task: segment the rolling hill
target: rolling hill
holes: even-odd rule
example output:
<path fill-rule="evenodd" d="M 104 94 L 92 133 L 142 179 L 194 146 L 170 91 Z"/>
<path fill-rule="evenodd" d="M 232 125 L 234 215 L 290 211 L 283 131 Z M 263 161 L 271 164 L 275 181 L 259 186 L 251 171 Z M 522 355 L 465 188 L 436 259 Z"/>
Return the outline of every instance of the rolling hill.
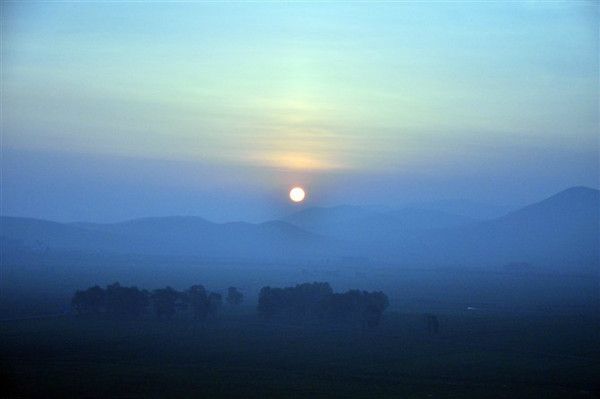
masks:
<path fill-rule="evenodd" d="M 600 191 L 591 188 L 574 187 L 498 218 L 482 221 L 437 211 L 406 209 L 398 211 L 379 211 L 353 206 L 342 206 L 330 208 L 310 208 L 291 215 L 284 220 L 256 224 L 240 222 L 218 224 L 198 217 L 175 217 L 145 218 L 110 224 L 80 223 L 61 223 L 27 218 L 5 217 L 0 218 L 2 243 L 4 248 L 35 250 L 62 250 L 91 252 L 200 257 L 229 259 L 294 261 L 339 258 L 351 256 L 400 265 L 416 265 L 500 266 L 511 263 L 526 263 L 545 267 L 551 265 L 575 269 L 598 270 L 600 247 Z"/>
<path fill-rule="evenodd" d="M 287 223 L 278 221 L 256 224 L 240 222 L 219 224 L 196 217 L 170 217 L 137 219 L 114 224 L 72 223 L 67 224 L 27 218 L 1 217 L 3 241 L 22 248 L 117 253 L 211 257 L 241 259 L 268 260 L 286 258 L 292 256 L 301 259 L 335 253 L 339 244 L 332 240 L 309 233 Z"/>
<path fill-rule="evenodd" d="M 288 215 L 284 220 L 307 231 L 344 240 L 355 242 L 371 242 L 384 241 L 391 237 L 398 239 L 412 234 L 416 231 L 429 229 L 455 227 L 474 223 L 478 220 L 467 217 L 455 215 L 440 211 L 414 208 L 406 208 L 398 210 L 375 210 L 358 206 L 337 206 L 335 207 L 313 207 Z"/>
<path fill-rule="evenodd" d="M 392 256 L 407 261 L 416 261 L 436 264 L 497 265 L 517 262 L 538 265 L 571 265 L 575 268 L 590 270 L 598 270 L 600 249 L 600 194 L 598 190 L 582 187 L 575 187 L 563 191 L 544 200 L 512 212 L 502 217 L 463 227 L 418 232 L 408 240 L 391 238 L 387 243 L 387 249 Z"/>

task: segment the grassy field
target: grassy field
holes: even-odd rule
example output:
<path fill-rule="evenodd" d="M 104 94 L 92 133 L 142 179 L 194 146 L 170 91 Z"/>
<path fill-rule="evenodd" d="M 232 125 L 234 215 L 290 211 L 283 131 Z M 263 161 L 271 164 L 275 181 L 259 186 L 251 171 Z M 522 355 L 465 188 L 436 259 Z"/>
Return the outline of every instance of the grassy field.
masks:
<path fill-rule="evenodd" d="M 388 313 L 382 326 L 372 330 L 310 324 L 269 323 L 258 320 L 249 307 L 243 311 L 225 311 L 220 320 L 205 324 L 183 319 L 169 321 L 147 320 L 125 321 L 82 319 L 68 317 L 0 322 L 0 339 L 5 397 L 234 397 L 255 398 L 278 397 L 349 397 L 456 398 L 471 397 L 494 398 L 598 398 L 600 375 L 600 333 L 598 320 L 579 317 L 551 316 L 513 317 L 498 315 L 440 316 L 441 331 L 438 335 L 428 335 L 421 315 Z"/>

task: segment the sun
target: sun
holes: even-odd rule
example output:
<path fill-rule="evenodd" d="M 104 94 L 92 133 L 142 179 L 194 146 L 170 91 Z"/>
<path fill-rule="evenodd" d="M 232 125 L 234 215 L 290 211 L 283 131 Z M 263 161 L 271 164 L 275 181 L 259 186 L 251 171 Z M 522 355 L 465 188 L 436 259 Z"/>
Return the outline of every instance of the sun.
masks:
<path fill-rule="evenodd" d="M 299 187 L 296 186 L 291 189 L 289 193 L 289 196 L 292 201 L 297 203 L 303 201 L 306 195 L 306 194 L 303 188 Z"/>

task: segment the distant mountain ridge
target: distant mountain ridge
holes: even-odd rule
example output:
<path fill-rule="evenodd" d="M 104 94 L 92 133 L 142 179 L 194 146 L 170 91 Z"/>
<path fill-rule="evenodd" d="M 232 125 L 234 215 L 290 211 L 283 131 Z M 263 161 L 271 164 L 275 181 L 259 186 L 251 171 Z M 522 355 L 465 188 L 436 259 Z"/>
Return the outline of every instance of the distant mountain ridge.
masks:
<path fill-rule="evenodd" d="M 444 200 L 407 204 L 404 208 L 415 208 L 419 209 L 443 212 L 454 215 L 466 217 L 478 220 L 485 220 L 492 219 L 503 216 L 519 207 L 515 206 L 505 206 L 472 201 L 463 199 L 448 200 Z"/>
<path fill-rule="evenodd" d="M 35 219 L 8 217 L 2 217 L 2 237 L 13 242 L 19 242 L 25 247 L 33 247 L 66 250 L 77 250 L 99 252 L 234 258 L 264 260 L 287 256 L 296 256 L 300 259 L 309 258 L 327 253 L 335 253 L 337 243 L 333 240 L 306 232 L 292 225 L 278 221 L 255 224 L 243 222 L 217 224 L 198 217 L 169 217 L 145 218 L 110 224 L 82 223 L 71 223 L 65 224 Z"/>
<path fill-rule="evenodd" d="M 333 207 L 313 207 L 292 214 L 285 218 L 285 221 L 310 232 L 350 241 L 379 241 L 384 240 L 391 236 L 405 235 L 418 230 L 454 227 L 476 223 L 476 219 L 447 213 L 441 211 L 412 208 L 406 208 L 398 210 L 375 210 L 357 206 L 342 205 Z"/>
<path fill-rule="evenodd" d="M 309 208 L 288 216 L 285 220 L 256 224 L 243 222 L 213 223 L 203 218 L 181 216 L 137 219 L 111 224 L 83 223 L 60 223 L 42 220 L 4 216 L 0 218 L 3 249 L 55 250 L 246 259 L 254 261 L 273 260 L 301 261 L 311 259 L 340 259 L 356 257 L 400 265 L 438 265 L 497 266 L 510 263 L 553 264 L 597 270 L 600 262 L 600 191 L 584 187 L 573 187 L 538 202 L 493 219 L 483 221 L 438 211 L 415 209 L 405 209 L 397 211 L 377 210 L 353 206 L 341 206 L 329 208 Z"/>
<path fill-rule="evenodd" d="M 433 262 L 467 263 L 474 265 L 492 262 L 498 264 L 517 262 L 540 264 L 574 264 L 597 271 L 600 264 L 600 191 L 585 187 L 572 187 L 541 201 L 524 207 L 501 217 L 469 226 L 417 235 L 412 243 L 407 244 L 414 253 L 427 254 L 424 259 L 428 258 Z"/>

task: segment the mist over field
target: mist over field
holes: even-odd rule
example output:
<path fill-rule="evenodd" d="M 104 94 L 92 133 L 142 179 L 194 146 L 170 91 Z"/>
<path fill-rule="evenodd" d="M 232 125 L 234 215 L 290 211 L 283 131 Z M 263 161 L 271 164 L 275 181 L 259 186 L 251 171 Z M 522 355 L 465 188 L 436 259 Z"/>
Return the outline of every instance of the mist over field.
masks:
<path fill-rule="evenodd" d="M 2 328 L 13 391 L 39 397 L 43 391 L 19 385 L 37 380 L 32 374 L 60 359 L 62 367 L 46 376 L 56 381 L 51 391 L 86 396 L 99 377 L 110 384 L 95 387 L 94 395 L 103 396 L 115 393 L 153 395 L 159 391 L 182 397 L 191 392 L 228 396 L 247 396 L 247 384 L 261 382 L 255 396 L 330 394 L 363 397 L 401 394 L 487 396 L 565 395 L 592 396 L 597 372 L 598 316 L 600 311 L 598 246 L 600 197 L 598 190 L 575 186 L 544 200 L 487 220 L 428 208 L 378 209 L 357 206 L 309 207 L 278 220 L 255 224 L 245 222 L 215 223 L 199 217 L 142 218 L 116 223 L 62 223 L 32 218 L 2 217 Z M 72 384 L 65 376 L 81 363 L 80 358 L 64 357 L 74 342 L 85 357 L 116 359 L 134 353 L 138 361 L 108 372 L 97 368 L 83 372 L 80 383 Z M 335 304 L 356 292 L 384 294 L 383 311 L 361 321 Z M 368 371 L 350 365 L 329 370 L 326 362 L 347 364 L 347 357 L 369 355 L 370 376 L 347 391 L 345 379 Z M 139 362 L 153 368 L 167 355 L 154 352 L 154 338 L 169 348 L 169 368 L 154 372 L 153 383 L 138 373 Z M 141 287 L 138 309 L 117 298 L 121 286 Z M 312 373 L 277 384 L 283 362 L 293 370 L 313 369 Z M 318 295 L 299 310 L 299 296 L 280 310 L 273 305 L 285 303 L 285 295 Z M 205 310 L 197 309 L 195 283 L 210 290 Z M 139 388 L 115 383 L 110 375 L 134 373 Z M 229 368 L 250 367 L 257 362 L 269 367 L 249 376 Z M 461 370 L 475 356 L 483 364 L 466 378 Z M 318 294 L 308 282 L 325 282 L 333 294 Z M 113 345 L 128 345 L 130 350 L 105 352 L 106 339 Z M 177 371 L 179 361 L 197 365 L 187 372 Z M 41 356 L 38 349 L 50 345 L 54 354 Z M 458 351 L 455 358 L 442 360 L 443 351 Z M 499 373 L 498 362 L 507 362 L 511 366 Z M 427 371 L 409 365 L 423 360 Z M 503 360 L 493 357 L 498 350 L 508 353 Z M 233 379 L 237 384 L 226 389 L 222 384 Z M 96 302 L 91 302 L 92 288 L 98 290 Z M 211 356 L 225 357 L 226 363 L 213 361 Z M 321 345 L 334 346 L 323 356 Z M 385 388 L 372 389 L 375 380 Z M 480 380 L 493 388 L 479 388 Z M 279 333 L 291 340 L 281 342 Z M 241 298 L 231 297 L 233 288 Z M 385 384 L 378 379 L 388 374 Z"/>
<path fill-rule="evenodd" d="M 35 298 L 40 292 L 65 298 L 61 307 L 55 307 L 50 313 L 62 311 L 74 289 L 117 281 L 148 286 L 172 285 L 180 288 L 192 279 L 202 280 L 223 288 L 229 283 L 246 288 L 255 296 L 261 285 L 298 283 L 311 280 L 326 280 L 340 287 L 385 285 L 389 294 L 404 297 L 412 279 L 422 273 L 425 287 L 434 278 L 439 286 L 465 284 L 484 292 L 466 294 L 456 306 L 466 308 L 469 300 L 478 303 L 492 301 L 488 306 L 517 308 L 554 307 L 558 310 L 571 306 L 593 312 L 598 303 L 595 280 L 598 274 L 600 194 L 598 190 L 584 187 L 573 187 L 535 203 L 490 219 L 479 219 L 432 209 L 374 209 L 358 206 L 312 207 L 287 215 L 284 219 L 255 224 L 245 222 L 215 223 L 199 217 L 171 217 L 135 219 L 117 223 L 62 223 L 30 218 L 2 217 L 3 292 L 15 295 L 29 293 Z M 495 292 L 508 281 L 520 279 L 543 286 L 553 279 L 559 284 L 569 278 L 586 288 L 575 301 L 570 295 L 578 292 L 565 284 L 565 297 L 552 290 L 538 298 L 516 298 L 510 284 L 503 293 Z M 411 302 L 444 302 L 439 292 L 422 288 L 424 292 L 413 292 Z M 482 285 L 492 284 L 493 295 L 487 295 Z M 408 304 L 391 302 L 400 307 Z"/>
<path fill-rule="evenodd" d="M 454 3 L 268 2 L 8 2 L 1 2 L 0 282 L 0 394 L 2 398 L 210 397 L 239 398 L 600 398 L 600 174 L 598 4 L 591 2 Z"/>

